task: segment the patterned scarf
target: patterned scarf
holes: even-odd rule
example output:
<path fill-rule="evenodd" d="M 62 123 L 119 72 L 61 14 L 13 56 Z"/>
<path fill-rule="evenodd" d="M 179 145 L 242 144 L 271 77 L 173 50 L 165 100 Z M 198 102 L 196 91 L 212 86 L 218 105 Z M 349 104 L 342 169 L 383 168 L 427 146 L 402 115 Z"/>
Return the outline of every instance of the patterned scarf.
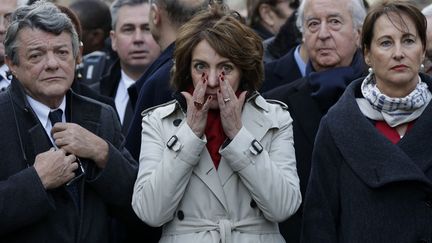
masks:
<path fill-rule="evenodd" d="M 421 82 L 421 78 L 419 76 L 419 81 L 415 89 L 405 97 L 399 98 L 392 98 L 382 93 L 377 87 L 373 78 L 373 74 L 369 74 L 362 83 L 361 89 L 364 99 L 362 98 L 356 99 L 362 113 L 367 117 L 371 119 L 380 121 L 384 120 L 389 126 L 393 127 L 410 122 L 418 118 L 422 113 L 431 99 L 432 95 L 428 88 L 428 84 Z"/>

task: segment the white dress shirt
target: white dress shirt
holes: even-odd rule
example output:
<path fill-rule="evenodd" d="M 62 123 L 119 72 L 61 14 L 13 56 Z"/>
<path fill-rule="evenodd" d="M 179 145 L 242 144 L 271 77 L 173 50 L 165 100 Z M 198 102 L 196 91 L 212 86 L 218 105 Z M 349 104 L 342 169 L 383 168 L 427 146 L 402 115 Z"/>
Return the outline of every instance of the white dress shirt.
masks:
<path fill-rule="evenodd" d="M 6 71 L 8 71 L 9 70 L 7 65 L 6 64 L 2 64 L 4 65 L 0 66 L 0 90 L 8 87 L 9 86 L 11 81 L 8 79 L 7 78 Z"/>
<path fill-rule="evenodd" d="M 129 94 L 127 89 L 132 85 L 136 82 L 135 81 L 125 74 L 123 70 L 121 70 L 121 77 L 117 90 L 115 97 L 115 106 L 119 116 L 121 124 L 123 125 L 123 123 L 125 115 L 126 107 L 129 100 Z"/>

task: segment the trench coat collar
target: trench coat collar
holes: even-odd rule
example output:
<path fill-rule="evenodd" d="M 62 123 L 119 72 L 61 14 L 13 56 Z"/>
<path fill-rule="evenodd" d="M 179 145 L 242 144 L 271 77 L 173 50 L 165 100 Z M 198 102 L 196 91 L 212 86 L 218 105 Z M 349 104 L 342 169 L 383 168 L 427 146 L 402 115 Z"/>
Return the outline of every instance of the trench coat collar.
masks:
<path fill-rule="evenodd" d="M 432 115 L 432 104 L 431 102 L 409 132 L 396 144 L 393 144 L 376 129 L 373 125 L 361 112 L 355 100 L 355 90 L 359 88 L 363 79 L 358 79 L 352 83 L 336 105 L 329 110 L 327 124 L 335 142 L 346 162 L 361 179 L 365 183 L 373 188 L 378 188 L 394 182 L 409 181 L 416 181 L 424 183 L 429 186 L 432 186 L 431 181 L 426 177 L 424 172 L 432 166 L 432 159 L 429 140 L 432 136 L 432 130 L 430 127 L 430 118 Z M 426 82 L 431 90 L 432 83 L 423 75 L 422 80 Z"/>

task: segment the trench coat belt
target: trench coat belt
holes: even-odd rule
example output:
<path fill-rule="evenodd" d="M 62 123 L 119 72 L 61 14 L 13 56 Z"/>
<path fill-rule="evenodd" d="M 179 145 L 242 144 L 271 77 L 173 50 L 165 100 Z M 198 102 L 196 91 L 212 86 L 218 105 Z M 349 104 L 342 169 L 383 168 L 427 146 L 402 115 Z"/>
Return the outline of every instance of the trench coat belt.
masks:
<path fill-rule="evenodd" d="M 273 223 L 264 219 L 259 217 L 255 218 L 247 218 L 240 221 L 234 222 L 228 219 L 221 219 L 217 222 L 212 221 L 208 219 L 190 218 L 185 217 L 183 221 L 175 220 L 165 226 L 163 231 L 163 235 L 167 235 L 184 234 L 201 232 L 208 231 L 219 231 L 221 240 L 222 243 L 231 243 L 232 241 L 231 235 L 232 231 L 236 231 L 244 233 L 260 234 L 264 234 L 279 233 L 277 223 Z"/>

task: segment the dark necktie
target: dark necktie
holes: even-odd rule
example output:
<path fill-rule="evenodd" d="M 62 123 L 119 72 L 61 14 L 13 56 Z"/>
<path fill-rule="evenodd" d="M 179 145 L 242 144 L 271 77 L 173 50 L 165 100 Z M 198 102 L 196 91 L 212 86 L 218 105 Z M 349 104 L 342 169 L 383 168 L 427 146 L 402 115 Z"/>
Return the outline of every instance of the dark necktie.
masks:
<path fill-rule="evenodd" d="M 79 202 L 80 198 L 79 195 L 79 191 L 77 183 L 73 183 L 68 186 L 66 186 L 67 191 L 69 192 L 71 196 L 76 207 L 79 209 Z M 61 109 L 56 109 L 58 110 L 52 111 L 49 114 L 49 118 L 53 127 L 55 123 L 60 122 L 62 122 L 62 118 L 63 112 Z"/>

